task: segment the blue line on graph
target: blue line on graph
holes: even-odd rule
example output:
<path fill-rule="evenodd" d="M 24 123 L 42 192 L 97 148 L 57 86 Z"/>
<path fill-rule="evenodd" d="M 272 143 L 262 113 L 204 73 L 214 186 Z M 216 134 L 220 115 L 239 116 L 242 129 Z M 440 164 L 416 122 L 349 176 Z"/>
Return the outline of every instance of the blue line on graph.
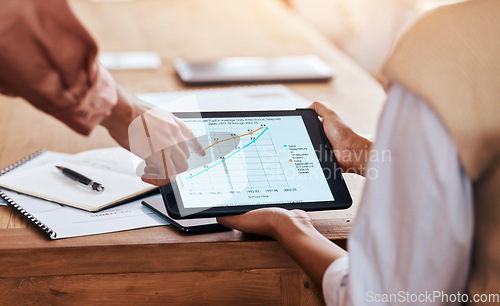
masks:
<path fill-rule="evenodd" d="M 253 140 L 244 146 L 234 152 L 225 158 L 216 163 L 208 168 L 205 169 L 187 178 L 189 178 L 190 179 L 202 173 L 207 171 L 220 164 L 228 159 L 232 156 L 244 149 L 252 144 L 256 142 L 257 139 L 269 129 L 270 128 L 266 127 L 263 132 L 262 132 Z"/>

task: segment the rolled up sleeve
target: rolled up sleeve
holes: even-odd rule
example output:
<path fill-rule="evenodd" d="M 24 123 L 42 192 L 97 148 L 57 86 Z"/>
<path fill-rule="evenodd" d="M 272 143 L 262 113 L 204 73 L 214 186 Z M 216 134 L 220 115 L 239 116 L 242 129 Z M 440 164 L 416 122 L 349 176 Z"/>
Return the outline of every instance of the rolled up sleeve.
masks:
<path fill-rule="evenodd" d="M 352 305 L 350 290 L 349 273 L 349 256 L 344 256 L 337 259 L 329 265 L 323 277 L 322 285 L 324 298 L 327 305 L 348 306 Z"/>
<path fill-rule="evenodd" d="M 22 97 L 39 109 L 57 118 L 79 133 L 87 135 L 94 127 L 111 114 L 113 108 L 117 102 L 116 85 L 110 74 L 96 62 L 97 47 L 95 42 L 71 11 L 65 0 L 0 0 L 2 7 L 0 11 L 0 65 L 0 92 L 11 95 Z"/>

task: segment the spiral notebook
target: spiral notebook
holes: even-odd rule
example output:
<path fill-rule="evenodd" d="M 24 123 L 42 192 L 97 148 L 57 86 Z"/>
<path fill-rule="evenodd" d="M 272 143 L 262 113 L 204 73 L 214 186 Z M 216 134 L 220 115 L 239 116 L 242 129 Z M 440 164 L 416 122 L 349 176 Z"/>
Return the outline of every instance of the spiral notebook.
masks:
<path fill-rule="evenodd" d="M 38 166 L 23 170 L 22 164 L 33 159 L 37 156 L 54 152 L 38 152 L 16 163 L 11 167 L 22 167 L 17 171 L 7 176 L 0 176 L 0 187 L 53 202 L 89 211 L 98 211 L 125 202 L 155 189 L 156 187 L 141 181 L 140 177 L 137 173 L 137 167 L 143 161 L 124 149 L 117 147 L 85 151 L 56 161 L 45 163 Z M 55 166 L 66 167 L 91 178 L 105 186 L 104 192 L 95 192 L 86 186 L 65 177 Z"/>
<path fill-rule="evenodd" d="M 57 239 L 98 234 L 114 232 L 168 224 L 149 210 L 144 208 L 140 201 L 162 197 L 157 194 L 98 212 L 89 212 L 54 203 L 12 191 L 0 191 L 0 203 L 2 199 L 9 206 L 19 213 L 32 224 L 53 239 Z M 41 150 L 29 156 L 0 171 L 0 177 L 7 177 L 14 174 L 13 170 L 17 169 L 24 172 L 52 161 L 67 158 L 68 154 Z"/>

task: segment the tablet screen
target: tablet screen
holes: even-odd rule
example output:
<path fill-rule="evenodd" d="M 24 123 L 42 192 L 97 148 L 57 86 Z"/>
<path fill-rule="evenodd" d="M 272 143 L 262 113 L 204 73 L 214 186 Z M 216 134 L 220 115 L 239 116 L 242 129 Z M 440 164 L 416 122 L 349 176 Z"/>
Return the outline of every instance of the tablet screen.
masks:
<path fill-rule="evenodd" d="M 177 176 L 174 191 L 177 200 L 187 209 L 204 209 L 213 207 L 257 205 L 333 201 L 334 197 L 326 179 L 302 117 L 298 116 L 265 116 L 258 117 L 181 118 L 195 133 L 207 153 L 205 157 L 200 157 L 193 153 L 189 159 L 189 169 Z"/>

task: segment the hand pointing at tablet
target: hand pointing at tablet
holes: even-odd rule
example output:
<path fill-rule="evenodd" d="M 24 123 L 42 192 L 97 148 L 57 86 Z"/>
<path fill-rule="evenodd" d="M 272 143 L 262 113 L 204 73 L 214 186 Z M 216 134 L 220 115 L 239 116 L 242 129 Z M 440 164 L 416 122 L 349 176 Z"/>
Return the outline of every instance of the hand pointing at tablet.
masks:
<path fill-rule="evenodd" d="M 147 165 L 142 180 L 145 182 L 159 186 L 166 185 L 175 179 L 176 175 L 187 170 L 189 165 L 187 160 L 190 158 L 192 152 L 200 156 L 205 156 L 205 150 L 199 142 L 193 132 L 179 119 L 170 112 L 160 107 L 153 107 L 141 113 L 128 125 L 127 144 L 132 152 L 145 160 Z"/>

